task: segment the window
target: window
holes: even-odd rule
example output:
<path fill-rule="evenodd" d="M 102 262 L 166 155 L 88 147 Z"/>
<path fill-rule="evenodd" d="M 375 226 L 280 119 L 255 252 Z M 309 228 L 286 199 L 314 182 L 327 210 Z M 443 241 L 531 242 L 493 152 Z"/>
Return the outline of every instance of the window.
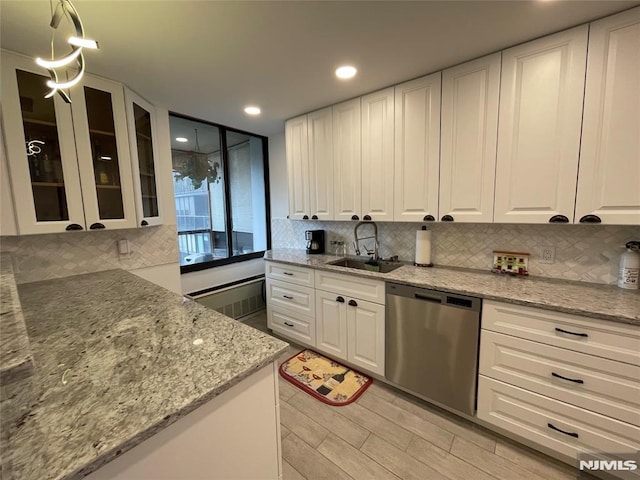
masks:
<path fill-rule="evenodd" d="M 270 247 L 269 232 L 267 138 L 171 113 L 170 118 L 170 129 L 172 148 L 173 176 L 181 272 L 187 272 L 259 257 Z"/>

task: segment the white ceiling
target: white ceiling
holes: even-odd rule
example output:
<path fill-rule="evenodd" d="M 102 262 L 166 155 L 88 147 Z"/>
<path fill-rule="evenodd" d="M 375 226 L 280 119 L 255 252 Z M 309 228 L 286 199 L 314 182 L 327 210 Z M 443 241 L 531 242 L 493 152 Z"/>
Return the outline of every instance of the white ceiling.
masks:
<path fill-rule="evenodd" d="M 180 113 L 264 135 L 282 132 L 287 118 L 413 78 L 525 41 L 638 5 L 638 1 L 557 0 L 553 1 L 279 1 L 127 1 L 73 0 L 85 26 L 86 36 L 100 41 L 101 50 L 85 54 L 87 71 L 123 82 L 149 100 Z M 31 55 L 48 56 L 51 29 L 49 0 L 0 0 L 0 43 L 3 48 Z M 358 77 L 348 82 L 338 80 L 332 75 L 335 66 L 352 62 L 359 70 Z M 247 117 L 241 109 L 249 103 L 261 106 L 263 113 L 259 118 Z"/>

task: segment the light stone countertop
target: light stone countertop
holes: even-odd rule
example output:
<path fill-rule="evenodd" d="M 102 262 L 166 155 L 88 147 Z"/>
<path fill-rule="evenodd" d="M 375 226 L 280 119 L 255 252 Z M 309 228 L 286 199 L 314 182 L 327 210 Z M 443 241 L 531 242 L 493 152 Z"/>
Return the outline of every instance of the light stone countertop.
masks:
<path fill-rule="evenodd" d="M 486 271 L 447 267 L 424 268 L 407 264 L 389 273 L 381 273 L 328 265 L 327 263 L 343 257 L 333 255 L 319 254 L 308 255 L 304 250 L 276 249 L 265 252 L 265 260 L 310 267 L 340 273 L 346 273 L 364 277 L 471 296 L 574 314 L 618 322 L 640 325 L 640 290 L 625 290 L 613 285 L 607 285 L 552 279 L 541 277 L 514 277 L 504 274 L 497 274 Z"/>
<path fill-rule="evenodd" d="M 276 359 L 287 347 L 286 343 L 122 270 L 110 270 L 101 272 L 19 285 L 19 292 L 35 365 L 33 373 L 27 378 L 2 387 L 2 441 L 2 479 L 78 479 L 95 470 L 231 387 Z M 203 344 L 193 345 L 195 339 L 203 339 Z"/>

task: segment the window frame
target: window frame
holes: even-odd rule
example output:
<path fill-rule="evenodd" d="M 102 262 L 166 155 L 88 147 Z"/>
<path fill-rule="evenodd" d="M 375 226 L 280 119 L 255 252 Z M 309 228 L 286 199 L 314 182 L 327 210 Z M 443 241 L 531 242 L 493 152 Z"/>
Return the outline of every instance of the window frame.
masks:
<path fill-rule="evenodd" d="M 173 116 L 196 122 L 200 122 L 217 128 L 220 136 L 220 155 L 224 182 L 225 214 L 225 230 L 228 252 L 232 251 L 233 247 L 232 238 L 233 234 L 232 225 L 232 211 L 229 168 L 227 142 L 227 132 L 233 132 L 258 138 L 262 141 L 265 198 L 266 246 L 264 250 L 188 265 L 180 265 L 180 273 L 183 274 L 251 260 L 264 257 L 266 250 L 271 250 L 271 221 L 270 200 L 269 167 L 268 137 L 239 129 L 204 120 L 180 113 L 169 111 L 169 117 Z M 212 232 L 212 230 L 198 230 L 181 232 L 185 234 L 196 233 Z M 172 198 L 175 204 L 175 192 Z M 173 168 L 173 153 L 172 155 L 172 170 Z M 182 233 L 177 231 L 178 236 Z"/>

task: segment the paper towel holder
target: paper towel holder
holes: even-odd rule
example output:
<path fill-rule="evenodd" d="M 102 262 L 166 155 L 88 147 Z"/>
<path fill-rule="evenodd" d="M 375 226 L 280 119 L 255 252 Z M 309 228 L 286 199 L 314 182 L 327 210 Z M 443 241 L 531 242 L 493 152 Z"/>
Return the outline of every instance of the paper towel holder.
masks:
<path fill-rule="evenodd" d="M 414 262 L 414 266 L 421 267 L 433 267 L 434 265 L 433 263 L 423 264 L 418 263 Z M 422 231 L 427 230 L 427 226 L 423 225 L 421 228 Z"/>

